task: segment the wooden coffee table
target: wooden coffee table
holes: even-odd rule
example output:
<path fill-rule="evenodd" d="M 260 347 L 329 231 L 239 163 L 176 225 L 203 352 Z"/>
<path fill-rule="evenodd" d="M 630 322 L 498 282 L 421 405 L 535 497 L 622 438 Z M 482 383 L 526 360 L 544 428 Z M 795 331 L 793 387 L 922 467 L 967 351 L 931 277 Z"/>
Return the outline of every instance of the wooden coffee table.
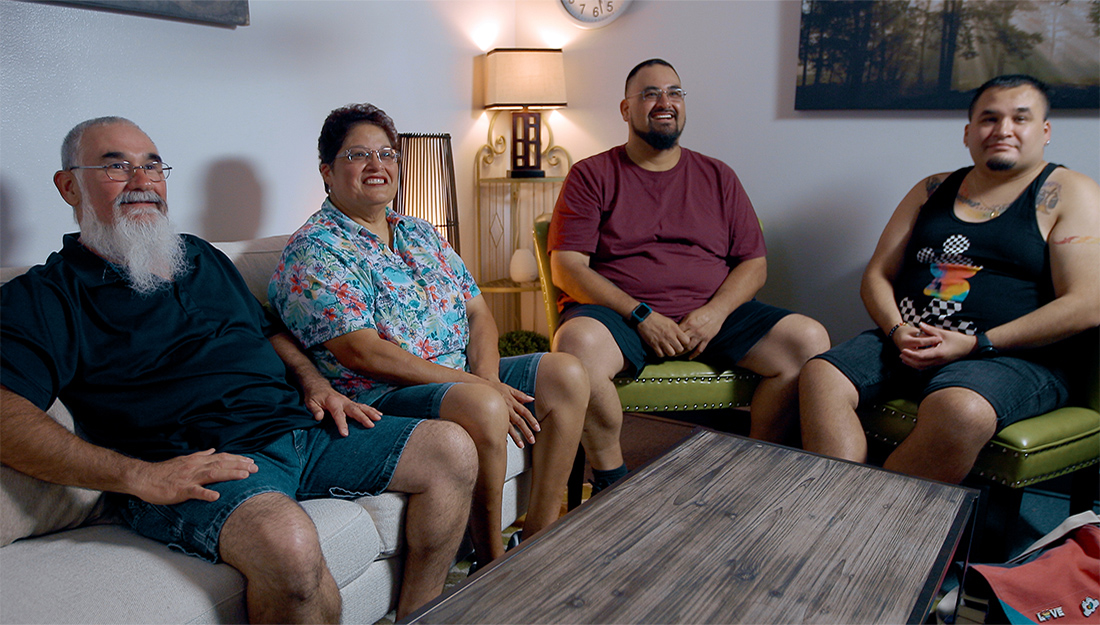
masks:
<path fill-rule="evenodd" d="M 979 495 L 972 489 L 924 480 L 701 428 L 672 450 L 593 499 L 412 616 L 414 623 L 920 623 L 928 612 Z"/>

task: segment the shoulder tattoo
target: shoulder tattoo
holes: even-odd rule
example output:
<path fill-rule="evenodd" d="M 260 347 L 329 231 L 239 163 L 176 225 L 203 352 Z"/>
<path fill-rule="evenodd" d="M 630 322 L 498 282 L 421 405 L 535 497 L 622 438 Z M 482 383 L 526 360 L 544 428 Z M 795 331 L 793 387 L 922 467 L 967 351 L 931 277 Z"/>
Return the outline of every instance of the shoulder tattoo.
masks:
<path fill-rule="evenodd" d="M 930 197 L 942 183 L 944 180 L 941 176 L 937 175 L 929 176 L 925 181 L 925 186 L 927 194 Z"/>
<path fill-rule="evenodd" d="M 1047 180 L 1040 189 L 1037 195 L 1036 206 L 1037 211 L 1048 215 L 1052 213 L 1056 207 L 1060 198 L 1061 184 Z"/>

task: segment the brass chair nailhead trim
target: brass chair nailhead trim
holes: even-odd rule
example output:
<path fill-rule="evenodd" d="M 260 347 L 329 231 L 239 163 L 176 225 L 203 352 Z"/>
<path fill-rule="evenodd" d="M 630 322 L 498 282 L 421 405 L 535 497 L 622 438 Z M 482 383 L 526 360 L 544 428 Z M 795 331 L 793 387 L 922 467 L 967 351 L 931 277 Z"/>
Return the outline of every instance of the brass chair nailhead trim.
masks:
<path fill-rule="evenodd" d="M 977 470 L 978 475 L 995 483 L 1013 488 L 1021 488 L 1056 477 L 1068 474 L 1083 468 L 1100 463 L 1100 456 L 1068 466 L 1053 472 L 1036 476 L 1023 480 L 1010 481 L 1003 477 L 989 473 L 983 470 Z M 1027 459 L 1033 453 L 1014 451 L 991 441 L 986 445 L 986 449 L 998 451 L 1002 454 L 1011 454 L 1015 458 L 1022 456 Z M 900 417 L 903 421 L 910 418 L 914 423 L 918 420 L 915 417 L 882 405 L 878 411 L 892 417 Z M 865 429 L 865 434 L 881 442 L 887 443 L 896 447 L 898 443 L 885 436 Z"/>

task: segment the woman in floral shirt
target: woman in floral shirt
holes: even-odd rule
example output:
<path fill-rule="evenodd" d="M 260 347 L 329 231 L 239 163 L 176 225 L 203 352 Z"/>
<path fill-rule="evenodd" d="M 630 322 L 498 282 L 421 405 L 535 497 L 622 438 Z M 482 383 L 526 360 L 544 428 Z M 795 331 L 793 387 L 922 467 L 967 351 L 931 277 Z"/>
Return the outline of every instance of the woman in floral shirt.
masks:
<path fill-rule="evenodd" d="M 580 362 L 568 354 L 539 354 L 501 359 L 497 348 L 498 330 L 486 302 L 461 259 L 426 221 L 395 213 L 389 206 L 396 194 L 399 170 L 398 137 L 390 117 L 372 105 L 362 104 L 335 109 L 325 121 L 319 140 L 320 170 L 328 196 L 320 208 L 290 239 L 268 289 L 271 303 L 336 389 L 387 414 L 449 419 L 461 425 L 472 438 L 478 451 L 479 468 L 470 525 L 479 564 L 503 554 L 500 536 L 502 491 L 505 478 L 508 437 L 519 447 L 532 445 L 532 490 L 524 530 L 528 536 L 553 522 L 560 515 L 561 497 L 578 446 L 589 395 L 587 377 Z"/>

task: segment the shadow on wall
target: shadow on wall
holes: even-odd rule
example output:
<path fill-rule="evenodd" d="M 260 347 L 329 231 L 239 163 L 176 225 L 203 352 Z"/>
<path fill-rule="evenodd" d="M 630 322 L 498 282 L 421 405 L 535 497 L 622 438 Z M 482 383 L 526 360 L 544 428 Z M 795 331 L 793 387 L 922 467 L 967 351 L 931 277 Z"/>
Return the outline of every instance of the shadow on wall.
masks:
<path fill-rule="evenodd" d="M 214 161 L 207 170 L 205 187 L 206 195 L 206 211 L 203 217 L 201 236 L 210 241 L 233 241 L 254 239 L 259 231 L 263 210 L 263 188 L 256 173 L 246 160 L 234 158 L 227 158 Z"/>
<path fill-rule="evenodd" d="M 17 212 L 11 187 L 5 178 L 0 177 L 0 266 L 7 267 L 16 265 L 19 251 L 18 243 L 22 238 L 15 216 Z"/>
<path fill-rule="evenodd" d="M 789 309 L 816 319 L 826 327 L 834 345 L 872 327 L 859 293 L 865 261 L 854 267 L 842 268 L 836 266 L 837 259 L 852 257 L 850 238 L 839 221 L 820 220 L 816 227 L 810 229 L 789 227 L 781 224 L 770 225 L 765 217 L 764 233 L 768 249 L 768 275 L 766 284 L 758 295 L 761 301 Z M 871 250 L 866 253 L 869 260 Z"/>

